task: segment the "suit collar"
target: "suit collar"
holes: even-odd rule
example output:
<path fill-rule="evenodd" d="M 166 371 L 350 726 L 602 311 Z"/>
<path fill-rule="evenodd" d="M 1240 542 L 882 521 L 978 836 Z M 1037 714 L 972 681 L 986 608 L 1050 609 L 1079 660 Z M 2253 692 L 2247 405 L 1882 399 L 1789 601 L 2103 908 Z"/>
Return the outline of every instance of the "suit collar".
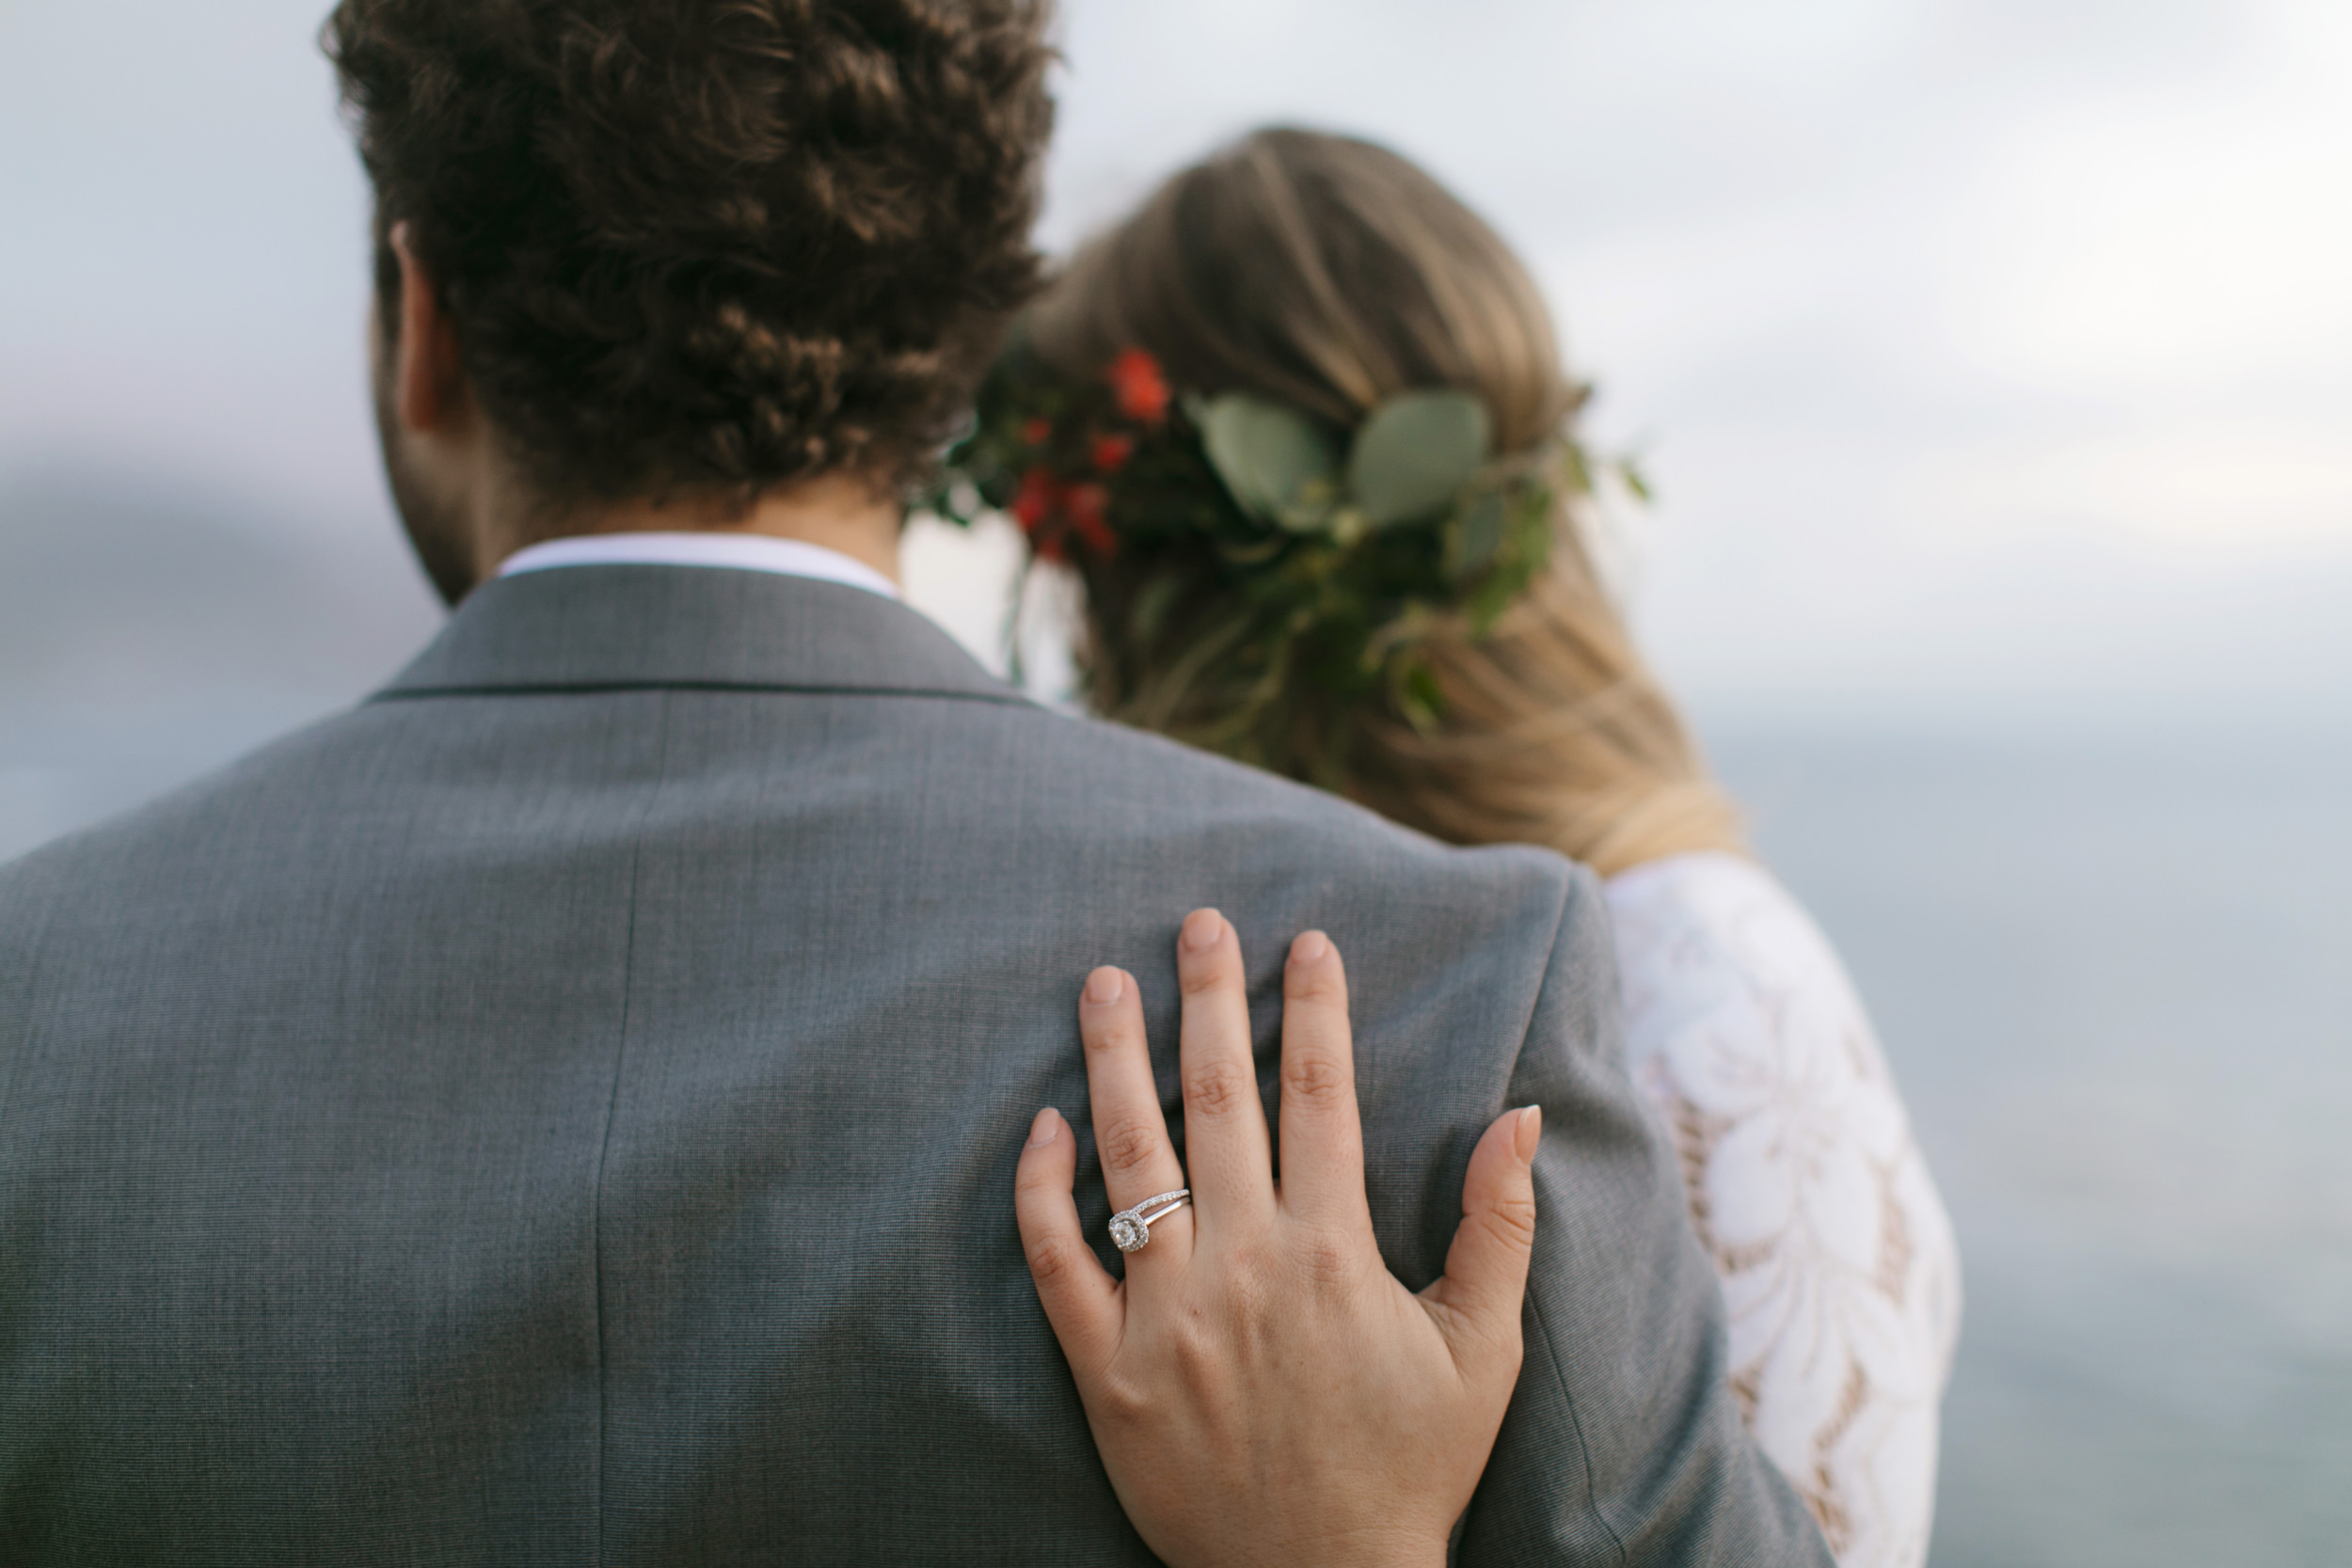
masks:
<path fill-rule="evenodd" d="M 469 594 L 439 635 L 381 694 L 380 699 L 459 693 L 675 687 L 921 694 L 1024 704 L 1027 700 L 982 669 L 937 626 L 913 609 L 856 587 L 774 573 L 707 567 L 617 564 L 572 566 L 493 578 Z"/>

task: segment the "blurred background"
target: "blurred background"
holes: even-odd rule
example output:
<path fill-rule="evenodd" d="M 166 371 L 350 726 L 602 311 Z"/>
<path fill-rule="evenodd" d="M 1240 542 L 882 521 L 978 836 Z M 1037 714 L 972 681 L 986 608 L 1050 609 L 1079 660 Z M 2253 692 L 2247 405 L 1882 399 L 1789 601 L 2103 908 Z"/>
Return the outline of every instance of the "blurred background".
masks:
<path fill-rule="evenodd" d="M 1961 1234 L 1968 1291 L 1932 1556 L 1938 1566 L 2341 1563 L 2352 1528 L 2352 4 L 2317 0 L 1200 0 L 1180 7 L 1067 0 L 1061 122 L 1045 236 L 1062 249 L 1218 139 L 1275 119 L 1375 135 L 1424 163 L 1485 211 L 1536 265 L 1597 400 L 1600 442 L 1640 452 L 1660 500 L 1614 519 L 1637 625 L 1754 814 L 1762 848 L 1839 942 L 1874 1010 Z M 438 624 L 382 494 L 363 385 L 365 191 L 311 40 L 323 0 L 0 0 L 0 860 L 140 800 L 382 681 Z M 1010 537 L 919 531 L 909 566 L 916 599 L 999 668 Z"/>

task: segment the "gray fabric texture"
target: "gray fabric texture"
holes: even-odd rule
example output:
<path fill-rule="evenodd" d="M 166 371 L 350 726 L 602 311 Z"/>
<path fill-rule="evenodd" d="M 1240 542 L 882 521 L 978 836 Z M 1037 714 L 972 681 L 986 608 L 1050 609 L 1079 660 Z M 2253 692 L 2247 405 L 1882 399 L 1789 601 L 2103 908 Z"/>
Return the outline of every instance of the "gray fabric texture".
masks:
<path fill-rule="evenodd" d="M 740 571 L 583 566 L 490 582 L 385 693 L 144 810 L 0 868 L 0 1562 L 362 1564 L 1108 1563 L 1149 1561 L 1110 1491 L 1021 1258 L 1009 1190 L 1030 1116 L 1051 1102 L 1081 1129 L 1080 1212 L 1110 1262 L 1073 1005 L 1090 965 L 1122 963 L 1144 986 L 1164 1099 L 1179 1133 L 1172 937 L 1189 908 L 1220 906 L 1244 938 L 1262 1073 L 1272 1097 L 1282 955 L 1296 930 L 1328 928 L 1350 963 L 1373 1208 L 1385 1257 L 1416 1288 L 1440 1271 L 1473 1141 L 1504 1104 L 1541 1102 L 1540 1219 L 1522 1383 L 1457 1548 L 1464 1563 L 1827 1563 L 1801 1505 L 1743 1438 L 1724 1379 L 1718 1288 L 1688 1235 L 1672 1159 L 1647 1133 L 1618 1053 L 1605 912 L 1590 874 L 1534 849 L 1449 850 L 1306 789 L 1021 700 L 913 610 L 851 588 Z"/>

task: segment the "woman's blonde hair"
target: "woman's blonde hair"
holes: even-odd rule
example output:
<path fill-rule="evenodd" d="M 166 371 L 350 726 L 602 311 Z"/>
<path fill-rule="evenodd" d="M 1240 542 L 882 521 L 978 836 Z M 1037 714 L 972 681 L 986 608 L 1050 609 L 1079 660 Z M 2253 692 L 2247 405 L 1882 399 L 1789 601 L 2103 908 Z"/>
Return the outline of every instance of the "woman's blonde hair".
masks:
<path fill-rule="evenodd" d="M 1148 349 L 1178 388 L 1203 393 L 1252 391 L 1350 429 L 1384 398 L 1409 388 L 1457 388 L 1486 403 L 1502 453 L 1533 450 L 1564 430 L 1584 396 L 1561 365 L 1548 308 L 1522 265 L 1486 223 L 1408 161 L 1366 141 L 1289 128 L 1259 132 L 1167 182 L 1134 216 L 1084 249 L 1031 312 L 1028 332 L 1039 354 L 1065 374 L 1091 375 L 1126 348 Z M 1324 783 L 1393 819 L 1454 843 L 1541 843 L 1609 873 L 1681 851 L 1742 847 L 1737 809 L 1710 777 L 1676 708 L 1636 652 L 1565 499 L 1555 510 L 1552 565 L 1487 634 L 1445 626 L 1426 645 L 1443 699 L 1438 723 L 1418 726 L 1376 698 L 1348 719 L 1346 761 L 1293 757 L 1288 770 Z M 1127 618 L 1100 611 L 1128 600 L 1140 562 L 1120 557 L 1082 563 L 1089 608 L 1085 666 L 1092 704 L 1104 717 L 1176 729 L 1165 713 L 1138 708 L 1151 674 L 1113 637 Z"/>

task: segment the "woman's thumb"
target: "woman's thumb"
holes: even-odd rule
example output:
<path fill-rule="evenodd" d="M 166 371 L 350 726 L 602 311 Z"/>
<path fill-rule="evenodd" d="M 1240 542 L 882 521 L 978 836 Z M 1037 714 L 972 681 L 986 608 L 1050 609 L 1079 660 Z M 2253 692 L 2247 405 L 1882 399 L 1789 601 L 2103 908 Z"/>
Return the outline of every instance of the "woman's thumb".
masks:
<path fill-rule="evenodd" d="M 1463 1194 L 1463 1219 L 1450 1248 L 1443 1276 L 1422 1293 L 1465 1372 L 1472 1359 L 1506 1354 L 1514 1377 L 1519 1354 L 1521 1308 L 1534 1232 L 1535 1210 L 1532 1162 L 1540 1138 L 1541 1108 L 1531 1106 L 1505 1113 L 1484 1134 L 1469 1164 Z"/>

